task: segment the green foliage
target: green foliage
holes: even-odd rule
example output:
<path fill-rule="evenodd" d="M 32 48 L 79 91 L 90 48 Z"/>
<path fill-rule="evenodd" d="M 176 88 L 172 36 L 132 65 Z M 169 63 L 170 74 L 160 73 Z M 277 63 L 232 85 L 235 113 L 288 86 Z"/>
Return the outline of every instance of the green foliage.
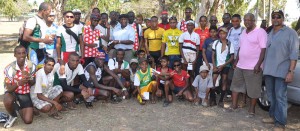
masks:
<path fill-rule="evenodd" d="M 262 18 L 264 18 L 263 15 L 264 14 L 263 7 L 264 3 L 263 5 L 263 0 L 257 0 L 257 1 L 254 7 L 252 9 L 251 8 L 249 12 L 257 12 L 255 11 L 258 6 L 258 16 Z M 287 2 L 287 0 L 272 0 L 272 10 L 283 10 Z M 266 13 L 265 11 L 266 19 L 269 13 L 269 0 L 265 0 L 265 9 Z"/>
<path fill-rule="evenodd" d="M 227 4 L 226 8 L 227 12 L 231 14 L 231 15 L 236 14 L 245 14 L 245 13 L 247 10 L 248 6 L 251 1 L 252 0 L 234 0 L 232 3 L 232 0 L 226 0 L 226 6 Z"/>
<path fill-rule="evenodd" d="M 18 16 L 21 15 L 21 11 L 17 6 L 16 2 L 13 0 L 6 0 L 2 5 L 1 3 L 2 8 L 1 9 L 1 13 L 2 13 L 10 18 L 11 21 L 13 18 Z"/>
<path fill-rule="evenodd" d="M 294 29 L 295 29 L 298 21 L 294 21 L 291 23 L 291 27 Z"/>

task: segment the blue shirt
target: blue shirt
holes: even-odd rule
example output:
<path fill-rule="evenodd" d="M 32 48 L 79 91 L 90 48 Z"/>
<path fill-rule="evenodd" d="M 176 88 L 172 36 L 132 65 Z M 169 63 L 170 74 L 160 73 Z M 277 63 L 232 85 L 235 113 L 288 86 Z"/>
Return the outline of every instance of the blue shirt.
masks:
<path fill-rule="evenodd" d="M 55 41 L 51 44 L 46 44 L 46 49 L 56 49 L 56 35 L 58 27 L 57 25 L 53 23 L 50 28 L 49 26 L 46 30 L 46 35 L 52 35 L 50 34 L 55 35 L 54 40 Z"/>
<path fill-rule="evenodd" d="M 212 38 L 208 38 L 204 41 L 203 48 L 203 49 L 207 50 L 205 52 L 208 63 L 212 63 L 212 46 L 214 41 L 218 39 L 213 40 Z"/>

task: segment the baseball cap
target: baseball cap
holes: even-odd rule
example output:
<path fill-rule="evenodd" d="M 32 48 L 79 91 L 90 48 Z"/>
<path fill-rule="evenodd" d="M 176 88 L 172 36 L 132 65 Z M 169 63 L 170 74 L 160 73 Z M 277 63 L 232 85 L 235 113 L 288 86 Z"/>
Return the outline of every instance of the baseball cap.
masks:
<path fill-rule="evenodd" d="M 77 9 L 73 9 L 72 12 L 75 13 L 81 13 L 81 10 Z"/>
<path fill-rule="evenodd" d="M 194 24 L 196 23 L 192 20 L 189 20 L 185 23 L 187 24 L 191 23 Z"/>
<path fill-rule="evenodd" d="M 284 16 L 284 14 L 282 10 L 276 10 L 271 12 L 273 13 L 271 14 L 272 16 L 276 14 L 278 14 L 282 16 L 283 18 Z"/>
<path fill-rule="evenodd" d="M 142 59 L 139 59 L 139 64 L 140 64 L 145 61 L 146 62 L 148 63 L 148 59 L 144 58 L 140 58 Z"/>
<path fill-rule="evenodd" d="M 209 70 L 208 66 L 204 65 L 202 65 L 199 70 L 199 72 L 205 71 L 209 71 Z"/>
<path fill-rule="evenodd" d="M 131 59 L 130 62 L 130 64 L 134 63 L 138 63 L 138 60 L 136 59 Z"/>
<path fill-rule="evenodd" d="M 220 27 L 218 32 L 223 31 L 227 33 L 228 33 L 228 29 L 225 27 Z"/>
<path fill-rule="evenodd" d="M 162 10 L 161 15 L 168 15 L 168 12 L 167 11 L 163 11 Z"/>
<path fill-rule="evenodd" d="M 104 52 L 100 52 L 96 53 L 96 58 L 103 59 L 104 59 L 105 61 L 106 57 Z"/>

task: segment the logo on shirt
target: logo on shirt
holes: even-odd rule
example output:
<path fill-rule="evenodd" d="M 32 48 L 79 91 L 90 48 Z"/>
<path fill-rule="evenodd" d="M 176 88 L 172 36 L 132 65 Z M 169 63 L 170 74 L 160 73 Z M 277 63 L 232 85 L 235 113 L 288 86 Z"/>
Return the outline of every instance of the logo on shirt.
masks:
<path fill-rule="evenodd" d="M 172 46 L 176 46 L 175 45 L 179 37 L 177 36 L 168 36 L 169 39 Z"/>

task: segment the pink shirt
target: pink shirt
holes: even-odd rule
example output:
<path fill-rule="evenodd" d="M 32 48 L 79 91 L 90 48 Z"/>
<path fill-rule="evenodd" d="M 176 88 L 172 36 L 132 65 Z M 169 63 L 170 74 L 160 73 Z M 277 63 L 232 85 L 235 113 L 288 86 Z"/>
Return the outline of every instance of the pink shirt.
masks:
<path fill-rule="evenodd" d="M 267 39 L 267 35 L 266 31 L 261 28 L 257 27 L 254 30 L 248 33 L 246 33 L 246 30 L 243 31 L 241 35 L 239 40 L 240 44 L 239 56 L 239 60 L 237 64 L 237 67 L 243 69 L 253 70 L 259 59 L 261 51 L 262 48 L 266 48 Z"/>

